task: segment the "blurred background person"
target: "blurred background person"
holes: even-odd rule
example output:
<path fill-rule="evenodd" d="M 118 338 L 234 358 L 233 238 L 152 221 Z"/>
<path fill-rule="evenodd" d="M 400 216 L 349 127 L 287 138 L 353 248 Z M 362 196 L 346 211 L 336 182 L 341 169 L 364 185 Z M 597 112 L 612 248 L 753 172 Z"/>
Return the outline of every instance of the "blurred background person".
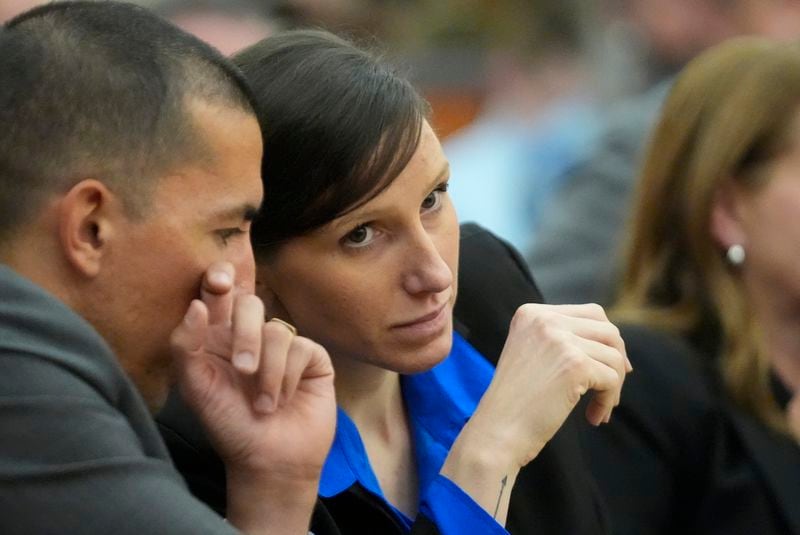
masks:
<path fill-rule="evenodd" d="M 228 56 L 274 33 L 280 28 L 280 21 L 276 15 L 277 5 L 269 0 L 154 0 L 149 2 L 140 2 L 150 7 L 158 14 L 168 19 L 182 29 L 195 35 L 213 46 Z"/>
<path fill-rule="evenodd" d="M 44 3 L 42 0 L 0 0 L 0 23 L 3 23 L 9 20 L 18 14 L 38 5 Z"/>
<path fill-rule="evenodd" d="M 586 52 L 589 35 L 587 28 L 592 11 L 590 3 L 570 0 L 561 2 L 506 0 L 485 6 L 480 18 L 489 21 L 484 29 L 486 48 L 479 53 L 483 96 L 479 114 L 469 125 L 453 134 L 445 145 L 455 180 L 451 192 L 461 217 L 485 225 L 519 248 L 526 249 L 538 223 L 543 207 L 572 162 L 581 158 L 596 134 L 597 120 L 591 69 Z"/>
<path fill-rule="evenodd" d="M 528 259 L 546 298 L 557 303 L 594 301 L 602 304 L 610 301 L 618 275 L 618 248 L 622 235 L 622 228 L 629 213 L 629 202 L 641 150 L 667 91 L 672 73 L 704 48 L 738 34 L 760 34 L 782 39 L 792 38 L 800 34 L 800 3 L 780 0 L 683 0 L 672 2 L 659 2 L 655 0 L 627 0 L 617 3 L 626 15 L 617 26 L 632 28 L 628 32 L 646 45 L 640 59 L 651 68 L 642 81 L 645 92 L 623 100 L 611 108 L 603 120 L 602 132 L 589 157 L 576 163 L 567 176 L 560 179 L 561 189 L 549 205 L 536 232 Z"/>
<path fill-rule="evenodd" d="M 615 533 L 800 534 L 800 356 L 800 128 L 800 45 L 747 36 L 720 45 L 691 62 L 670 92 L 648 148 L 634 205 L 621 292 L 614 311 L 636 373 L 632 374 L 611 425 L 585 434 L 591 465 L 610 508 Z"/>
<path fill-rule="evenodd" d="M 606 109 L 621 97 L 639 94 L 710 43 L 734 33 L 726 5 L 744 0 L 677 0 L 669 3 L 650 0 L 560 0 L 137 0 L 228 54 L 282 29 L 315 26 L 360 39 L 383 41 L 388 59 L 402 66 L 432 106 L 432 125 L 444 143 L 455 174 L 461 178 L 451 192 L 462 219 L 479 222 L 522 249 L 528 250 L 545 224 L 544 236 L 560 211 L 547 209 L 553 197 L 572 181 L 572 170 L 589 160 L 601 131 L 606 131 Z M 657 107 L 649 104 L 643 113 L 637 105 L 628 115 L 648 125 Z M 542 272 L 545 293 L 558 297 L 550 291 L 549 272 Z M 752 9 L 748 19 L 763 18 L 765 9 Z M 13 5 L 24 0 L 0 0 L 13 10 Z M 778 0 L 750 0 L 768 6 Z M 634 138 L 643 138 L 639 127 Z"/>

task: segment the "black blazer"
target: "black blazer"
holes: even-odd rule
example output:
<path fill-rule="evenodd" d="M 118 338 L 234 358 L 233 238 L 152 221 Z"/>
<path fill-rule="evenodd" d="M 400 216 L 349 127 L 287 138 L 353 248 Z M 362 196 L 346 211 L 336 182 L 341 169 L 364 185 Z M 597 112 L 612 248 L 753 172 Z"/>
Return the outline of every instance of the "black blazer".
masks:
<path fill-rule="evenodd" d="M 711 364 L 680 338 L 639 326 L 622 326 L 621 330 L 634 371 L 626 380 L 620 406 L 615 410 L 611 424 L 597 429 L 582 426 L 582 433 L 593 471 L 609 507 L 613 532 L 621 534 L 659 534 L 688 533 L 728 534 L 800 534 L 800 447 L 789 438 L 776 434 L 728 402 L 717 386 L 717 375 Z"/>
<path fill-rule="evenodd" d="M 606 532 L 606 521 L 596 485 L 588 472 L 579 443 L 577 423 L 572 416 L 533 462 L 520 472 L 512 492 L 507 527 L 514 534 L 597 534 Z M 461 229 L 459 296 L 454 310 L 456 329 L 491 362 L 496 363 L 504 344 L 511 318 L 518 306 L 526 302 L 541 302 L 541 295 L 519 254 L 509 245 L 475 224 L 464 224 Z M 178 469 L 183 473 L 192 491 L 214 508 L 224 514 L 224 468 L 203 436 L 199 425 L 175 397 L 158 417 L 160 428 Z M 311 527 L 315 534 L 387 534 L 403 532 L 385 506 L 355 485 L 343 493 L 330 499 L 321 499 L 315 511 Z M 420 514 L 411 533 L 437 533 L 435 526 Z"/>

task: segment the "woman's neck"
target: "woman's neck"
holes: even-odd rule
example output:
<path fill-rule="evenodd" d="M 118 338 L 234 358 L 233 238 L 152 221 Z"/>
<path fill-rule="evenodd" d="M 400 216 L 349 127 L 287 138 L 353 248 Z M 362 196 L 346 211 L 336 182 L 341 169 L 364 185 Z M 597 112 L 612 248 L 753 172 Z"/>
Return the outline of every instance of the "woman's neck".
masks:
<path fill-rule="evenodd" d="M 400 418 L 405 422 L 405 412 L 400 384 L 400 377 L 398 373 L 383 369 L 376 366 L 347 359 L 338 359 L 334 357 L 335 377 L 335 386 L 338 403 L 355 423 L 361 434 L 382 436 L 395 430 Z M 386 439 L 391 441 L 391 435 L 386 435 Z"/>
<path fill-rule="evenodd" d="M 335 384 L 338 402 L 355 424 L 358 429 L 372 467 L 386 499 L 410 518 L 415 518 L 418 505 L 418 481 L 411 429 L 401 392 L 400 377 L 398 373 L 385 370 L 372 365 L 333 358 L 336 373 Z"/>
<path fill-rule="evenodd" d="M 754 292 L 752 301 L 754 308 L 754 312 L 759 323 L 764 337 L 764 341 L 773 370 L 785 385 L 793 392 L 800 391 L 800 304 L 783 296 L 770 295 L 766 292 Z"/>

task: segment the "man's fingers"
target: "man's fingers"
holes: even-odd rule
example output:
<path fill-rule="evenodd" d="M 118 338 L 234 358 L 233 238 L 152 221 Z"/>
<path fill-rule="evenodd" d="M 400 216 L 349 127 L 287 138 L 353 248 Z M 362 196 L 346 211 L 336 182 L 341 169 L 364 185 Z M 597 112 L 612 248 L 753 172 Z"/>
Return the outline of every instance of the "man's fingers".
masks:
<path fill-rule="evenodd" d="M 316 344 L 312 341 L 304 337 L 296 336 L 293 340 L 288 353 L 282 387 L 282 401 L 286 402 L 290 401 L 296 390 L 299 383 L 303 377 L 307 367 L 314 357 L 314 351 L 316 351 Z"/>
<path fill-rule="evenodd" d="M 272 317 L 267 321 L 276 322 L 282 325 L 290 331 L 294 335 L 298 334 L 297 328 L 293 325 L 285 320 L 278 317 Z"/>
<path fill-rule="evenodd" d="M 322 346 L 302 336 L 297 336 L 294 341 L 288 355 L 282 389 L 282 397 L 281 402 L 289 402 L 295 394 L 301 382 L 307 392 L 314 393 L 320 395 L 325 395 L 325 383 L 332 385 L 334 372 L 328 353 Z"/>
<path fill-rule="evenodd" d="M 261 355 L 262 329 L 264 322 L 264 306 L 260 299 L 253 295 L 239 295 L 234 304 L 232 331 L 232 363 L 239 372 L 249 374 L 254 373 L 258 368 Z"/>
<path fill-rule="evenodd" d="M 289 329 L 277 322 L 267 322 L 262 325 L 262 348 L 259 368 L 256 374 L 256 396 L 254 402 L 254 408 L 258 411 L 264 413 L 271 413 L 277 406 L 285 371 L 288 352 L 295 336 Z"/>
<path fill-rule="evenodd" d="M 182 358 L 201 349 L 205 340 L 206 330 L 208 323 L 208 311 L 204 303 L 195 298 L 190 304 L 182 321 L 172 333 L 170 341 L 172 347 L 177 356 Z"/>
<path fill-rule="evenodd" d="M 208 308 L 210 325 L 228 325 L 232 320 L 235 293 L 234 286 L 235 270 L 231 264 L 226 262 L 217 262 L 208 268 L 201 283 L 201 298 Z"/>
<path fill-rule="evenodd" d="M 212 377 L 208 372 L 208 363 L 203 354 L 208 326 L 208 312 L 204 304 L 198 300 L 193 300 L 188 308 L 183 320 L 173 332 L 170 341 L 180 389 L 190 406 L 197 408 L 203 406 L 207 399 L 207 395 Z"/>

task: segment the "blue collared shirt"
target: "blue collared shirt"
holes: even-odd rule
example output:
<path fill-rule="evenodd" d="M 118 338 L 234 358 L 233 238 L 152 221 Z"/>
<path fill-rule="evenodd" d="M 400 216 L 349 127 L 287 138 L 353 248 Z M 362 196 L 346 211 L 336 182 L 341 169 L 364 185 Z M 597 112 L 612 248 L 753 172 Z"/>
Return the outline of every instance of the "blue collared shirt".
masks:
<path fill-rule="evenodd" d="M 504 534 L 508 532 L 458 486 L 439 473 L 451 446 L 473 412 L 491 380 L 494 372 L 493 366 L 458 334 L 454 332 L 451 352 L 445 360 L 427 372 L 402 377 L 402 390 L 411 425 L 420 486 L 420 498 L 419 510 L 435 523 L 443 535 Z M 323 469 L 320 484 L 320 495 L 327 498 L 340 494 L 356 483 L 387 504 L 404 526 L 410 530 L 413 521 L 386 500 L 369 462 L 366 451 L 355 424 L 343 410 L 339 408 L 335 439 Z"/>

